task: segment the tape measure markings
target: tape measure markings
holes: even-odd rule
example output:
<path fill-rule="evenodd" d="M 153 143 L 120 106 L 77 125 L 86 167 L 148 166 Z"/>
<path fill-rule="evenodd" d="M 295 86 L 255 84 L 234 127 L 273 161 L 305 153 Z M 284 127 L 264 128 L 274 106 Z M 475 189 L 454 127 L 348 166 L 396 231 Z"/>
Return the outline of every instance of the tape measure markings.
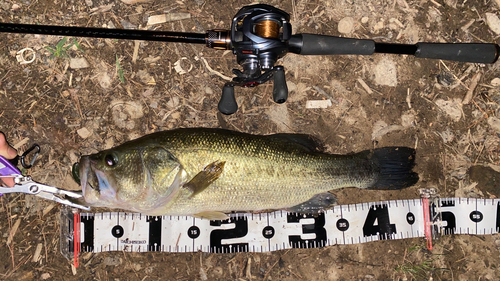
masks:
<path fill-rule="evenodd" d="M 278 211 L 270 213 L 248 214 L 233 214 L 227 221 L 213 221 L 184 216 L 147 216 L 139 214 L 115 212 L 94 214 L 88 213 L 80 214 L 80 243 L 75 243 L 85 252 L 122 251 L 141 252 L 153 251 L 174 252 L 189 252 L 198 251 L 219 253 L 238 252 L 264 252 L 295 248 L 313 248 L 339 244 L 355 244 L 380 240 L 425 237 L 424 206 L 422 199 L 411 199 L 354 204 L 337 206 L 316 216 Z M 500 226 L 500 199 L 441 198 L 437 206 L 433 204 L 429 205 L 430 218 L 435 218 L 437 214 L 441 215 L 441 220 L 432 226 L 436 229 L 442 229 L 443 234 L 477 234 L 481 235 L 498 233 Z M 74 231 L 69 227 L 61 227 L 62 234 L 61 247 L 67 247 L 63 252 L 73 253 Z M 68 219 L 62 225 L 72 225 L 73 215 L 63 214 L 61 220 Z"/>

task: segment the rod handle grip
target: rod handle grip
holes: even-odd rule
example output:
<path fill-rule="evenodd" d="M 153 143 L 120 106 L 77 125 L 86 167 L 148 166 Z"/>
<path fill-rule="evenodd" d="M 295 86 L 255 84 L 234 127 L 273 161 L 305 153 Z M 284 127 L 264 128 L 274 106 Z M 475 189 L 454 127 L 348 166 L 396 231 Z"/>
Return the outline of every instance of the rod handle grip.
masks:
<path fill-rule="evenodd" d="M 416 44 L 417 46 L 417 50 L 415 54 L 416 57 L 423 58 L 438 59 L 454 61 L 478 63 L 493 63 L 497 60 L 499 52 L 499 47 L 497 44 L 489 43 L 428 43 L 420 42 Z"/>
<path fill-rule="evenodd" d="M 292 36 L 289 42 L 290 52 L 302 55 L 372 55 L 375 50 L 375 44 L 374 40 L 364 39 L 347 38 L 332 36 L 309 34 L 297 34 Z"/>

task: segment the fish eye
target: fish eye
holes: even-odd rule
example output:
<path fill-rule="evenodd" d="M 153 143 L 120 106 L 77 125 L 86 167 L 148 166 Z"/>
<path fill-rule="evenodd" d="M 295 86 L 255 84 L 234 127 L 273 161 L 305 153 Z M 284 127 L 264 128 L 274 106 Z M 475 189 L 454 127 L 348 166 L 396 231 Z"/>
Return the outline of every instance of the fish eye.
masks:
<path fill-rule="evenodd" d="M 118 160 L 116 156 L 112 154 L 106 154 L 104 158 L 105 164 L 110 167 L 111 167 L 115 166 L 118 162 Z"/>

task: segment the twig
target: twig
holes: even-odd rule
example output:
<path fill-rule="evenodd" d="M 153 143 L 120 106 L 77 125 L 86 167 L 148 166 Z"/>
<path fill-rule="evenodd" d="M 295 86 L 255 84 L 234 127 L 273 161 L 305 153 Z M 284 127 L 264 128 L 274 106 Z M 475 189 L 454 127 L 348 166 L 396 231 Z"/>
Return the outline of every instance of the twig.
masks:
<path fill-rule="evenodd" d="M 411 95 L 410 88 L 407 88 L 407 94 L 406 101 L 409 108 L 410 109 L 412 108 L 411 103 Z"/>
<path fill-rule="evenodd" d="M 27 143 L 28 143 L 29 139 L 27 136 L 26 138 L 25 138 L 19 142 L 13 145 L 13 148 L 17 150 L 23 145 Z"/>
<path fill-rule="evenodd" d="M 462 102 L 462 104 L 468 104 L 472 100 L 473 94 L 474 91 L 481 77 L 481 73 L 477 72 L 473 77 L 471 81 L 469 89 L 466 94 Z"/>
<path fill-rule="evenodd" d="M 284 254 L 280 256 L 278 260 L 274 263 L 266 273 L 262 280 L 266 280 L 267 278 L 267 277 L 275 265 L 281 260 L 282 256 L 286 255 L 291 249 L 287 250 Z"/>
<path fill-rule="evenodd" d="M 232 78 L 224 75 L 221 73 L 212 69 L 208 63 L 205 58 L 201 57 L 198 58 L 201 59 L 210 73 L 214 74 L 220 77 L 225 80 L 230 81 L 232 81 Z"/>
<path fill-rule="evenodd" d="M 477 157 L 475 161 L 474 160 L 474 165 L 476 165 L 479 159 L 479 158 L 483 151 L 485 147 L 485 146 L 484 142 L 481 147 Z"/>
<path fill-rule="evenodd" d="M 500 0 L 495 0 L 495 2 L 500 9 Z"/>
<path fill-rule="evenodd" d="M 455 79 L 459 81 L 460 84 L 463 85 L 466 89 L 470 89 L 454 74 L 442 60 L 440 60 L 440 62 L 447 70 L 448 71 L 452 74 Z"/>
<path fill-rule="evenodd" d="M 15 223 L 14 225 L 10 231 L 7 241 L 7 245 L 9 245 L 10 246 L 17 231 L 21 222 L 21 218 L 19 218 Z"/>
<path fill-rule="evenodd" d="M 270 272 L 279 261 L 281 259 L 281 255 L 276 262 L 272 265 L 268 271 L 267 271 L 262 280 L 266 280 L 268 275 L 269 275 Z"/>
<path fill-rule="evenodd" d="M 360 78 L 357 79 L 357 80 L 360 84 L 365 90 L 367 93 L 371 95 L 372 93 L 373 95 L 373 92 L 371 88 Z"/>
<path fill-rule="evenodd" d="M 253 279 L 253 276 L 251 274 L 251 258 L 252 257 L 248 258 L 246 272 L 246 278 L 250 279 L 249 280 Z"/>
<path fill-rule="evenodd" d="M 132 59 L 132 63 L 135 64 L 137 60 L 138 56 L 138 53 L 141 41 L 139 40 L 135 40 L 134 43 L 134 47 Z"/>

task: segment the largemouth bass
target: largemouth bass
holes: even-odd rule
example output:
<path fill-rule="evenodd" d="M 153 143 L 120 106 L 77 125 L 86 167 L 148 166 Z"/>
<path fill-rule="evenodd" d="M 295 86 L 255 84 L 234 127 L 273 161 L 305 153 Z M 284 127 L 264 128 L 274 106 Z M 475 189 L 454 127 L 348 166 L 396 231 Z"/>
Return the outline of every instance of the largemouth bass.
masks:
<path fill-rule="evenodd" d="M 418 180 L 418 175 L 413 172 L 415 153 L 414 149 L 403 147 L 382 148 L 348 155 L 335 155 L 322 152 L 321 145 L 310 136 L 296 134 L 254 135 L 219 129 L 188 128 L 154 133 L 95 154 L 81 157 L 80 162 L 73 167 L 74 176 L 80 180 L 86 205 L 92 206 L 124 209 L 150 215 L 190 215 L 212 219 L 225 219 L 227 213 L 238 211 L 253 212 L 282 209 L 299 212 L 317 212 L 335 205 L 336 200 L 329 191 L 345 187 L 353 187 L 373 189 L 398 189 L 414 185 Z"/>

